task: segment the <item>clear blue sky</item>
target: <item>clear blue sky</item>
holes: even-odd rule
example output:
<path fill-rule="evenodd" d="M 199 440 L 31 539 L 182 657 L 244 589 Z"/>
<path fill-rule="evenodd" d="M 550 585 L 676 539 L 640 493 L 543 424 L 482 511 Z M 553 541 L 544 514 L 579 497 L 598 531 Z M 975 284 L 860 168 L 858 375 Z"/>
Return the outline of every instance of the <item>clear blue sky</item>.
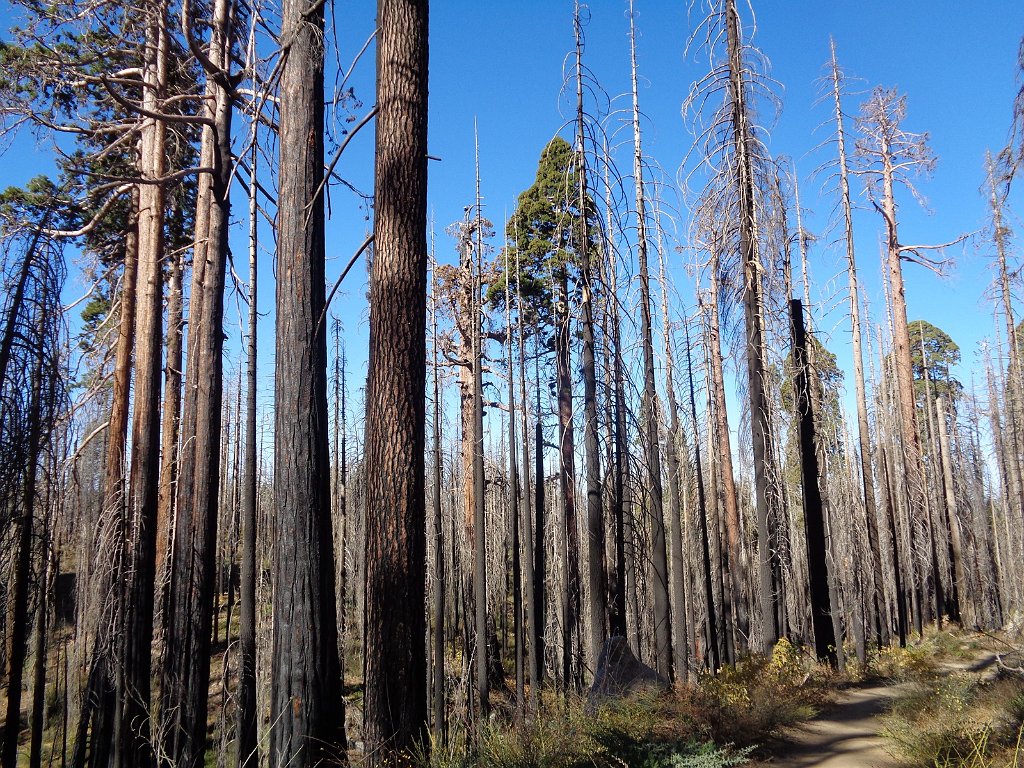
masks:
<path fill-rule="evenodd" d="M 827 58 L 829 34 L 835 37 L 842 66 L 868 88 L 878 85 L 895 86 L 908 96 L 907 130 L 928 131 L 939 162 L 934 178 L 919 183 L 933 213 L 927 215 L 910 197 L 902 197 L 901 223 L 904 242 L 940 242 L 986 226 L 986 206 L 980 192 L 984 151 L 1005 144 L 1015 83 L 1017 49 L 1024 31 L 1024 3 L 1002 0 L 979 3 L 912 0 L 825 3 L 797 0 L 755 3 L 757 30 L 754 41 L 770 60 L 784 110 L 771 128 L 770 152 L 795 158 L 800 175 L 803 206 L 811 212 L 804 227 L 823 235 L 834 205 L 809 174 L 827 155 L 811 151 L 828 133 L 815 128 L 830 116 L 829 105 L 816 105 L 816 82 Z M 433 4 L 431 22 L 430 151 L 442 160 L 430 164 L 430 203 L 436 221 L 439 260 L 452 259 L 452 245 L 443 228 L 461 217 L 473 194 L 473 124 L 478 121 L 485 211 L 498 227 L 520 191 L 532 182 L 540 150 L 563 124 L 560 96 L 565 58 L 572 47 L 572 1 L 530 0 L 502 3 L 449 0 Z M 685 2 L 637 0 L 638 49 L 646 150 L 673 178 L 692 141 L 679 110 L 693 80 L 707 72 L 704 52 L 683 54 L 692 23 Z M 986 243 L 953 248 L 957 263 L 945 281 L 912 266 L 906 270 L 911 319 L 923 317 L 944 328 L 962 346 L 965 364 L 960 374 L 966 381 L 978 340 L 993 333 L 991 301 L 984 295 L 992 276 Z M 592 2 L 585 58 L 608 94 L 614 97 L 629 90 L 626 0 Z M 352 196 L 340 189 L 333 192 L 328 238 L 330 282 L 363 238 L 369 223 Z M 358 368 L 366 356 L 365 272 L 357 268 L 347 280 L 333 307 L 343 319 L 352 361 Z M 374 3 L 335 3 L 333 13 L 340 50 L 328 56 L 346 68 L 373 28 Z M 878 253 L 880 221 L 867 211 L 856 218 L 856 235 L 861 271 L 877 322 L 882 299 Z M 811 252 L 814 297 L 824 303 L 842 297 L 841 250 L 824 238 Z M 354 140 L 338 171 L 362 190 L 372 191 L 372 130 Z M 18 184 L 47 166 L 46 156 L 33 156 L 31 141 L 21 140 L 3 156 L 2 184 Z M 820 321 L 845 367 L 848 333 L 841 302 L 832 302 L 834 309 Z M 367 108 L 373 102 L 372 49 L 351 81 Z M 676 262 L 677 291 L 689 305 L 693 292 Z M 244 232 L 235 237 L 236 267 L 244 279 Z M 271 352 L 272 313 L 262 325 L 263 351 Z M 260 305 L 269 314 L 273 304 L 272 286 L 264 281 Z M 237 197 L 234 215 L 244 217 L 244 199 Z M 630 157 L 624 147 L 618 162 L 628 170 Z M 750 8 L 741 2 L 741 15 L 750 23 Z M 856 112 L 858 98 L 847 101 L 847 112 Z"/>

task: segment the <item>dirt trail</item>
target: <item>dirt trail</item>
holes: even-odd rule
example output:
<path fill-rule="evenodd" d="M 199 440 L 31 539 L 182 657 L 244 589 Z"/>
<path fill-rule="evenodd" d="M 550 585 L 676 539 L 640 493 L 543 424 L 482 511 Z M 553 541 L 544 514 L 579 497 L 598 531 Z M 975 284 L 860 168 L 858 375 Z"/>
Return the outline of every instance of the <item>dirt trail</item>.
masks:
<path fill-rule="evenodd" d="M 820 716 L 796 728 L 791 732 L 788 745 L 775 757 L 763 765 L 781 768 L 894 768 L 900 763 L 885 751 L 886 739 L 880 733 L 882 726 L 881 716 L 887 711 L 894 700 L 907 692 L 912 684 L 886 684 L 849 690 L 840 695 L 836 703 Z M 941 666 L 945 673 L 968 671 L 984 675 L 995 663 L 995 654 L 987 653 L 972 661 L 946 663 Z"/>

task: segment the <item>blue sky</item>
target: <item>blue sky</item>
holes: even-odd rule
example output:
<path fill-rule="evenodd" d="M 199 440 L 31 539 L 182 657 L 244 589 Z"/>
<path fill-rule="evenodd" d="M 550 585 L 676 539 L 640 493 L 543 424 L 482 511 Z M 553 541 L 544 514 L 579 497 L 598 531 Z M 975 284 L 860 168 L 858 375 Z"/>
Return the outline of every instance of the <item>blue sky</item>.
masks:
<path fill-rule="evenodd" d="M 828 56 L 829 34 L 835 37 L 841 64 L 869 90 L 874 85 L 894 86 L 908 96 L 907 130 L 928 131 L 939 162 L 933 178 L 918 185 L 932 212 L 928 214 L 906 195 L 901 195 L 901 232 L 904 242 L 940 242 L 985 227 L 987 210 L 981 193 L 984 151 L 1005 144 L 1015 89 L 1016 55 L 1024 28 L 1024 4 L 1005 0 L 977 3 L 867 0 L 830 3 L 781 0 L 755 3 L 757 30 L 753 41 L 769 58 L 783 109 L 771 126 L 770 152 L 796 160 L 807 229 L 824 236 L 835 203 L 810 174 L 828 155 L 814 149 L 829 133 L 816 127 L 831 116 L 829 104 L 817 104 L 817 82 Z M 566 57 L 572 47 L 572 3 L 530 0 L 509 3 L 450 1 L 433 3 L 431 22 L 430 152 L 442 160 L 430 163 L 430 204 L 436 222 L 438 259 L 451 261 L 454 249 L 443 228 L 461 217 L 474 192 L 473 121 L 478 125 L 484 211 L 500 228 L 518 193 L 532 182 L 540 150 L 562 125 L 568 113 L 560 96 Z M 686 2 L 636 2 L 645 149 L 673 179 L 693 140 L 679 112 L 692 81 L 708 71 L 704 52 L 683 53 L 695 17 L 689 16 Z M 977 342 L 992 333 L 992 308 L 984 293 L 992 278 L 988 245 L 980 241 L 950 249 L 957 262 L 944 280 L 914 266 L 905 270 L 911 319 L 922 317 L 944 328 L 963 348 L 962 376 L 967 381 Z M 589 5 L 586 60 L 610 97 L 626 94 L 629 82 L 626 0 L 603 0 Z M 846 368 L 848 332 L 841 300 L 845 285 L 835 233 L 819 241 L 810 255 L 814 299 L 830 310 L 818 322 Z M 367 213 L 349 193 L 337 188 L 331 194 L 332 218 L 328 228 L 328 281 L 332 281 L 366 234 Z M 353 367 L 364 364 L 366 337 L 365 274 L 360 265 L 347 279 L 332 308 L 342 318 Z M 338 48 L 328 58 L 346 68 L 373 28 L 373 2 L 336 2 L 332 11 Z M 876 323 L 882 316 L 878 242 L 881 229 L 877 215 L 866 210 L 856 216 L 856 238 L 861 273 Z M 3 157 L 2 184 L 19 184 L 46 167 L 48 159 L 23 137 Z M 372 129 L 354 139 L 338 171 L 362 191 L 372 191 Z M 349 81 L 367 109 L 373 102 L 372 48 Z M 272 352 L 272 284 L 261 280 L 262 348 L 266 362 Z M 676 255 L 672 268 L 686 312 L 694 295 Z M 245 278 L 244 224 L 233 239 L 237 271 Z M 629 169 L 629 148 L 623 146 L 617 162 Z M 235 200 L 235 217 L 246 215 L 242 194 Z M 853 97 L 844 106 L 853 114 L 860 99 Z M 741 13 L 749 25 L 751 9 L 741 2 Z M 229 323 L 235 320 L 234 300 L 229 300 Z M 269 376 L 264 376 L 263 391 L 270 391 Z"/>

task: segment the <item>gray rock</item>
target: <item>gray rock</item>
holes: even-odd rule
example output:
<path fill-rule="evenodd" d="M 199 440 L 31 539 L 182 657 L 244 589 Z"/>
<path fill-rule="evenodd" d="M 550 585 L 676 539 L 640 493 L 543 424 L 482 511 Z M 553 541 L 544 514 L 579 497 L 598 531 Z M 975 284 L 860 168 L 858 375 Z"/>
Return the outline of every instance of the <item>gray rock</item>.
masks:
<path fill-rule="evenodd" d="M 641 662 L 633 653 L 625 637 L 614 636 L 605 641 L 600 655 L 593 685 L 588 694 L 586 710 L 592 714 L 601 704 L 647 690 L 661 691 L 668 688 L 669 682 L 650 667 Z"/>

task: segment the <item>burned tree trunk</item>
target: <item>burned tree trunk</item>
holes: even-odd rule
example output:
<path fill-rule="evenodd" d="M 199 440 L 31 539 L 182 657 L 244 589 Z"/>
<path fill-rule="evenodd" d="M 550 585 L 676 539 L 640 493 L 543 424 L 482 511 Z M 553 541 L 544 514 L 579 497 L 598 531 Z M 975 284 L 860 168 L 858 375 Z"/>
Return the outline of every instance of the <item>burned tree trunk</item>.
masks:
<path fill-rule="evenodd" d="M 381 0 L 378 11 L 378 106 L 375 172 L 375 256 L 372 267 L 366 430 L 366 588 L 365 677 L 366 699 L 364 733 L 370 765 L 386 765 L 426 737 L 427 711 L 425 636 L 425 514 L 424 483 L 426 268 L 427 112 L 428 9 L 426 0 Z"/>
<path fill-rule="evenodd" d="M 282 7 L 282 39 L 289 43 L 280 78 L 280 171 L 278 207 L 274 470 L 273 651 L 271 669 L 270 764 L 309 768 L 345 758 L 344 712 L 338 663 L 333 540 L 330 513 L 325 304 L 325 261 L 323 179 L 323 5 L 287 0 Z M 422 627 L 422 600 L 417 606 Z M 423 633 L 409 632 L 422 642 Z"/>

